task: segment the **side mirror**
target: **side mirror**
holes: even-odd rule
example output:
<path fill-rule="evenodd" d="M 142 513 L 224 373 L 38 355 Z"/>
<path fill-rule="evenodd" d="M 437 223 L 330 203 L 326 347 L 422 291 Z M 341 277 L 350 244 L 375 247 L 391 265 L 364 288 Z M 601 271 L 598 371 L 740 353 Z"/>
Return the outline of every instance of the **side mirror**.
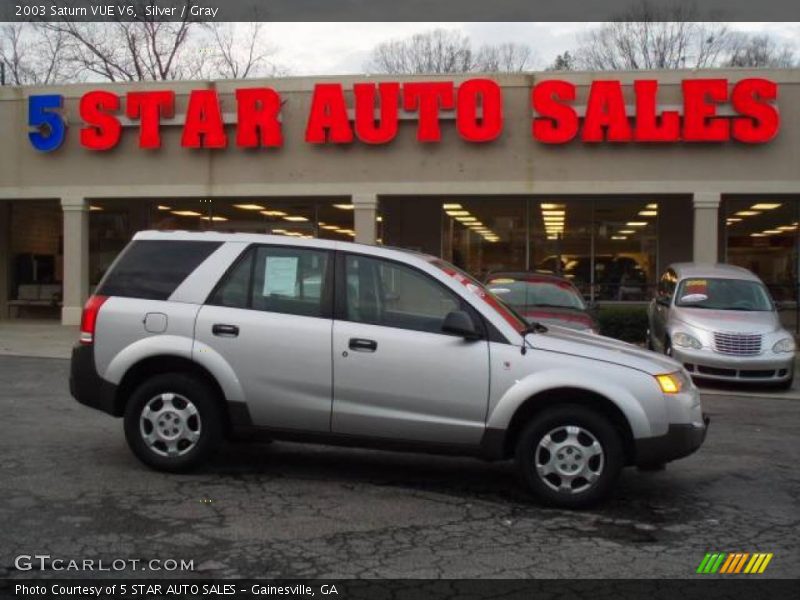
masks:
<path fill-rule="evenodd" d="M 472 319 L 468 313 L 464 311 L 457 310 L 449 312 L 445 318 L 442 327 L 443 332 L 460 336 L 468 340 L 476 340 L 481 338 L 481 334 L 478 332 Z"/>

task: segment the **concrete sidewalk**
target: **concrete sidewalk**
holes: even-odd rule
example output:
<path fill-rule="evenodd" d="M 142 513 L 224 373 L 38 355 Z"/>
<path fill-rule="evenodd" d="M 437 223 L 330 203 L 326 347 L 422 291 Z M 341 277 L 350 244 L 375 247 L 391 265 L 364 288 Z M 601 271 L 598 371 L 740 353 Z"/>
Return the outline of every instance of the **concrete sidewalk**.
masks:
<path fill-rule="evenodd" d="M 78 341 L 79 330 L 78 326 L 64 326 L 54 320 L 18 320 L 0 320 L 0 355 L 69 359 L 73 345 Z M 793 389 L 786 391 L 776 391 L 751 387 L 743 387 L 728 385 L 711 387 L 703 385 L 701 388 L 703 395 L 736 396 L 758 398 L 772 398 L 800 400 L 800 377 L 796 377 Z M 795 370 L 800 374 L 800 364 Z"/>
<path fill-rule="evenodd" d="M 15 319 L 13 320 L 0 320 L 0 355 L 9 355 L 48 358 L 59 358 L 66 359 L 70 357 L 72 347 L 78 340 L 79 328 L 75 326 L 64 326 L 55 320 L 37 320 Z"/>

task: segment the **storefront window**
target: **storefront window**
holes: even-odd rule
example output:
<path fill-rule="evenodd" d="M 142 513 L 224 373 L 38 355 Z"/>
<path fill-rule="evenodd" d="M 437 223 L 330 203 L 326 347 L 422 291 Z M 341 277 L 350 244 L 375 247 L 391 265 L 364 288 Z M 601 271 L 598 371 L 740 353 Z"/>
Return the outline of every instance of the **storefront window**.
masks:
<path fill-rule="evenodd" d="M 443 257 L 482 281 L 492 273 L 502 272 L 537 271 L 557 274 L 571 280 L 589 301 L 648 301 L 652 295 L 660 266 L 658 241 L 660 226 L 659 201 L 651 198 L 589 198 L 455 197 L 446 199 L 388 198 L 381 200 L 387 244 L 419 250 Z M 665 200 L 670 212 L 682 215 L 681 227 L 673 231 L 674 236 L 692 229 L 686 226 L 686 214 L 691 212 L 689 199 L 676 197 Z M 668 253 L 670 260 L 690 260 L 691 244 L 686 244 L 681 251 Z M 441 224 L 438 232 L 424 236 L 419 231 L 433 220 Z"/>
<path fill-rule="evenodd" d="M 796 328 L 798 320 L 795 314 L 798 304 L 798 245 L 798 228 L 800 204 L 797 197 L 740 196 L 724 198 L 723 220 L 725 251 L 725 262 L 746 268 L 754 272 L 764 281 L 781 310 L 781 318 L 785 325 Z"/>
<path fill-rule="evenodd" d="M 117 255 L 137 231 L 145 229 L 261 233 L 300 238 L 317 238 L 347 241 L 354 240 L 353 207 L 348 198 L 311 199 L 307 198 L 289 199 L 268 198 L 216 199 L 181 198 L 157 200 L 141 199 L 92 200 L 90 208 L 90 285 L 96 285 Z"/>

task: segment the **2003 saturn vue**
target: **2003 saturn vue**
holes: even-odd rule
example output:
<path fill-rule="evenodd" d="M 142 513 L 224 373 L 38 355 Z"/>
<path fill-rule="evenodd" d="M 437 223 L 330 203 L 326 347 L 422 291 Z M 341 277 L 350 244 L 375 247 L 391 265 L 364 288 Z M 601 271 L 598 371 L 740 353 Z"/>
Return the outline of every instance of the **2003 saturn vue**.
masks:
<path fill-rule="evenodd" d="M 248 234 L 140 232 L 116 260 L 85 307 L 79 343 L 73 351 L 70 386 L 77 401 L 124 419 L 124 432 L 137 458 L 157 469 L 179 471 L 202 464 L 225 437 L 242 431 L 259 432 L 271 438 L 447 453 L 516 460 L 522 480 L 537 497 L 552 504 L 571 507 L 586 505 L 607 497 L 624 465 L 658 465 L 690 454 L 703 443 L 707 429 L 697 390 L 682 367 L 670 358 L 600 336 L 526 322 L 471 277 L 437 258 L 398 250 L 347 243 Z"/>

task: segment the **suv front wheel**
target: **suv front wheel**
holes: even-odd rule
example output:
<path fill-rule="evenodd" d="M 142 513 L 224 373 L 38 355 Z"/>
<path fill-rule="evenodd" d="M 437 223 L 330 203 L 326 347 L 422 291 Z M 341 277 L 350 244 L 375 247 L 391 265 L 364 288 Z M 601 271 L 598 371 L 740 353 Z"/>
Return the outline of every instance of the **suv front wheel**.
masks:
<path fill-rule="evenodd" d="M 579 405 L 563 405 L 547 409 L 536 415 L 525 427 L 518 440 L 516 451 L 516 458 L 522 479 L 537 497 L 550 505 L 574 508 L 592 505 L 607 497 L 613 487 L 624 464 L 624 456 L 620 435 L 606 417 Z"/>
<path fill-rule="evenodd" d="M 174 472 L 188 470 L 207 460 L 218 446 L 222 438 L 221 416 L 219 406 L 213 393 L 202 381 L 183 373 L 168 373 L 155 376 L 141 384 L 132 394 L 127 404 L 124 417 L 124 426 L 126 438 L 133 452 L 141 461 L 155 469 Z"/>

